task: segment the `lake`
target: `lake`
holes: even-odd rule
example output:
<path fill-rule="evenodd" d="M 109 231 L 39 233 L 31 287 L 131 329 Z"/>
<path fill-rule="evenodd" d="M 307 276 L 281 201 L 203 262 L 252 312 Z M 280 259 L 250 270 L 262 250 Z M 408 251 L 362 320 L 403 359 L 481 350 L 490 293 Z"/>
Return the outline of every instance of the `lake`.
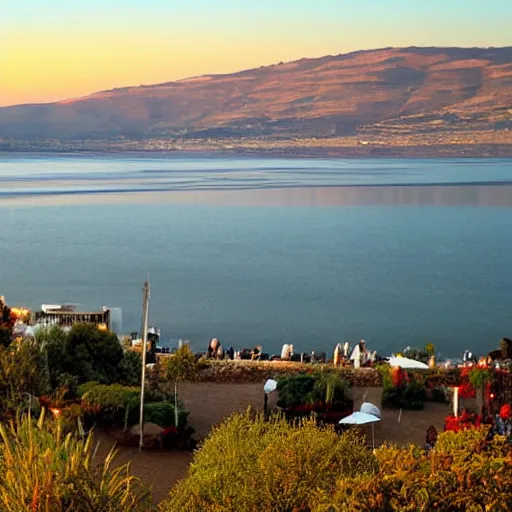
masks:
<path fill-rule="evenodd" d="M 292 342 L 297 350 L 323 350 L 331 352 L 336 342 L 364 340 L 383 354 L 433 342 L 444 356 L 456 357 L 468 348 L 480 354 L 495 348 L 501 336 L 512 335 L 512 275 L 510 264 L 512 249 L 512 160 L 284 159 L 210 155 L 46 155 L 0 154 L 0 292 L 10 304 L 39 308 L 42 303 L 79 302 L 82 310 L 95 310 L 104 305 L 122 307 L 124 332 L 140 329 L 142 285 L 149 272 L 151 281 L 151 323 L 161 328 L 164 339 L 189 338 L 195 350 L 205 349 L 209 338 L 217 335 L 225 346 L 241 348 L 262 344 L 265 352 L 278 352 L 283 342 Z"/>

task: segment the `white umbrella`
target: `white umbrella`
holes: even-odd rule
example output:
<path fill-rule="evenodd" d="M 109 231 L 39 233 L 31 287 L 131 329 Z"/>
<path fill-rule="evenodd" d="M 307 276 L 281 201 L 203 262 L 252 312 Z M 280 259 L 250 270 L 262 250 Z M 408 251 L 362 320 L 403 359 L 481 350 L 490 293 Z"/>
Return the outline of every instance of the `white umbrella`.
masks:
<path fill-rule="evenodd" d="M 389 364 L 393 367 L 400 367 L 404 369 L 429 369 L 428 365 L 419 361 L 412 359 L 400 356 L 393 356 L 389 358 Z"/>
<path fill-rule="evenodd" d="M 368 413 L 362 412 L 357 411 L 346 417 L 341 419 L 339 423 L 342 424 L 350 424 L 359 425 L 372 423 L 372 443 L 373 449 L 375 448 L 374 435 L 374 423 L 381 421 L 381 418 Z"/>
<path fill-rule="evenodd" d="M 373 415 L 380 419 L 382 419 L 382 415 L 380 409 L 376 406 L 373 404 L 369 402 L 365 402 L 361 405 L 360 410 L 360 412 Z"/>

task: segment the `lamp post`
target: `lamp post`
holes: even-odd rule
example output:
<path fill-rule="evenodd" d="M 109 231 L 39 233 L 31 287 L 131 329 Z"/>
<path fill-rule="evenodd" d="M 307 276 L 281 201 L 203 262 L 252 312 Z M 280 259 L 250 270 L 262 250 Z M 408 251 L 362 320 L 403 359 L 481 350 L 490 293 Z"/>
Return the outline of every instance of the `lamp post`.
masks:
<path fill-rule="evenodd" d="M 142 337 L 142 358 L 141 381 L 140 408 L 140 423 L 139 427 L 140 431 L 139 450 L 142 450 L 143 446 L 143 431 L 144 419 L 143 415 L 144 405 L 145 378 L 146 362 L 146 356 L 148 332 L 149 299 L 150 295 L 150 291 L 149 280 L 144 283 L 143 294 L 143 314 Z"/>

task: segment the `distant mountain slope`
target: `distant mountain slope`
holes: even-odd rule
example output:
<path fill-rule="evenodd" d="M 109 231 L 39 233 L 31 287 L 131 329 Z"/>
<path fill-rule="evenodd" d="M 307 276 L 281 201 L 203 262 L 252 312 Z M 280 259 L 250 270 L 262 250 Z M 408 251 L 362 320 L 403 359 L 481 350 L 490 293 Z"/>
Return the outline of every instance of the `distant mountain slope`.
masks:
<path fill-rule="evenodd" d="M 446 127 L 453 131 L 490 130 L 504 130 L 512 127 L 512 47 L 483 49 L 479 48 L 413 48 L 381 49 L 313 59 L 307 59 L 225 75 L 206 76 L 151 86 L 131 87 L 101 92 L 79 99 L 48 104 L 15 106 L 0 109 L 0 137 L 34 139 L 51 137 L 64 139 L 128 137 L 132 139 L 163 136 L 224 137 L 238 136 L 291 137 L 295 136 L 322 137 L 342 136 L 360 133 L 376 133 L 429 132 Z"/>

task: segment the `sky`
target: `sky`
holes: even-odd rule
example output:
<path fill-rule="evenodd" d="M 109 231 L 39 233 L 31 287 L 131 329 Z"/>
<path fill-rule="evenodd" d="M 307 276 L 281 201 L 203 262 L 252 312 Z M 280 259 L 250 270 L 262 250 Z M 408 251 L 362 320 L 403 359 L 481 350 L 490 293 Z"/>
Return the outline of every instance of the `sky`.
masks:
<path fill-rule="evenodd" d="M 205 74 L 230 72 L 308 57 L 340 54 L 355 50 L 399 46 L 512 46 L 512 0 L 261 0 L 253 2 L 246 0 L 0 0 L 0 106 L 27 103 L 49 102 L 83 96 L 94 92 L 123 86 L 159 83 Z"/>

